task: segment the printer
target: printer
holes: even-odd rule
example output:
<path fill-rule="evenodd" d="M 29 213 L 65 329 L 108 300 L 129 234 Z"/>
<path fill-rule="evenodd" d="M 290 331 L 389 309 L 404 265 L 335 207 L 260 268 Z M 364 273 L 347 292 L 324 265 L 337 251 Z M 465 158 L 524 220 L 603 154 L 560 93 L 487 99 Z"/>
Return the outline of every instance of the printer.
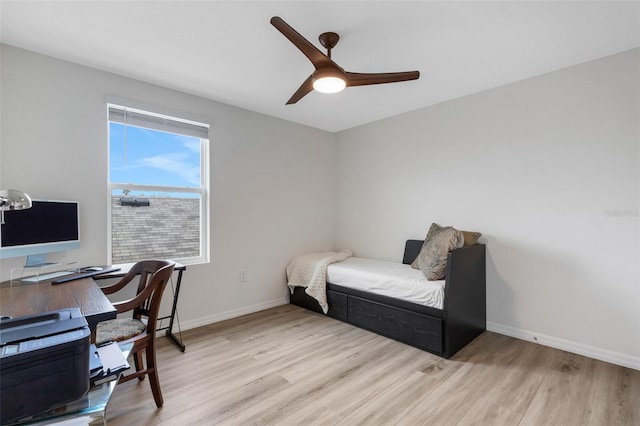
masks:
<path fill-rule="evenodd" d="M 77 307 L 39 314 L 2 320 L 0 324 L 0 424 L 5 424 L 44 412 L 77 399 L 84 395 L 89 389 L 90 331 L 85 319 Z"/>

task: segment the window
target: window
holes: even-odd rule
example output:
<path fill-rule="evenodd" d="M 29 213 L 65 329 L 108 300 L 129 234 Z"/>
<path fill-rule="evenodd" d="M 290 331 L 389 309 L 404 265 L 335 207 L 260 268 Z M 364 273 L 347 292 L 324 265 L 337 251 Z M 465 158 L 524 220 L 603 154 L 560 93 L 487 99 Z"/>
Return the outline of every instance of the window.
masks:
<path fill-rule="evenodd" d="M 209 222 L 208 191 L 208 125 L 196 122 L 108 103 L 109 145 L 109 167 L 110 233 L 109 246 L 110 264 L 129 263 L 145 259 L 169 259 L 188 264 L 208 262 L 208 227 Z"/>

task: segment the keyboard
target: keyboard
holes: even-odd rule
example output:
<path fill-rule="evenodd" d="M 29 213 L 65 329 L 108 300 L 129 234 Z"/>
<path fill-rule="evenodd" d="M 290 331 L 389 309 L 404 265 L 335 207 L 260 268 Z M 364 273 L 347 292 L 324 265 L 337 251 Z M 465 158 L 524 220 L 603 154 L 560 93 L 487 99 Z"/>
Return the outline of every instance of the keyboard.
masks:
<path fill-rule="evenodd" d="M 97 271 L 90 271 L 79 273 L 75 273 L 71 275 L 73 276 L 59 278 L 52 281 L 52 285 L 55 285 L 77 280 L 81 279 L 109 273 L 118 271 L 121 269 L 117 267 L 110 267 L 112 268 L 107 268 Z"/>
<path fill-rule="evenodd" d="M 66 271 L 60 271 L 56 272 L 48 273 L 20 279 L 21 281 L 34 283 L 42 281 L 48 281 L 57 278 L 65 276 L 74 274 L 74 272 Z"/>

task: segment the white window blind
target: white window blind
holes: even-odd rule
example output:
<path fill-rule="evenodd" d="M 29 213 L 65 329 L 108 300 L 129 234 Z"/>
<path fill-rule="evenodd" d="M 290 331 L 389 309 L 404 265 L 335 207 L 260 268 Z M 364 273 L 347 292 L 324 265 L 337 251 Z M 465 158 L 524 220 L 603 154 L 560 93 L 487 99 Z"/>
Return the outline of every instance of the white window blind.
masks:
<path fill-rule="evenodd" d="M 128 126 L 135 126 L 200 138 L 204 139 L 208 139 L 209 125 L 188 120 L 182 120 L 174 117 L 170 117 L 116 105 L 109 105 L 108 110 L 108 117 L 109 121 L 127 125 Z"/>

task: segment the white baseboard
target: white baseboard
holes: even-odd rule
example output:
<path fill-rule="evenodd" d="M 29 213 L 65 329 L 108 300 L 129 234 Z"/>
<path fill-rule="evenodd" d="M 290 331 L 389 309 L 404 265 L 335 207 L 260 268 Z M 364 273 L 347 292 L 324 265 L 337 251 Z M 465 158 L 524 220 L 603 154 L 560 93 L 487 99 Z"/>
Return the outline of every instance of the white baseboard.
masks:
<path fill-rule="evenodd" d="M 182 331 L 207 325 L 248 314 L 287 304 L 289 303 L 288 297 L 286 297 L 236 309 L 204 317 L 202 317 L 192 320 L 181 322 L 180 327 Z M 177 333 L 177 327 L 174 327 L 174 333 Z"/>
<path fill-rule="evenodd" d="M 611 351 L 604 349 L 554 337 L 543 335 L 526 330 L 518 329 L 491 322 L 487 322 L 487 330 L 512 337 L 577 354 L 640 371 L 640 358 Z"/>

